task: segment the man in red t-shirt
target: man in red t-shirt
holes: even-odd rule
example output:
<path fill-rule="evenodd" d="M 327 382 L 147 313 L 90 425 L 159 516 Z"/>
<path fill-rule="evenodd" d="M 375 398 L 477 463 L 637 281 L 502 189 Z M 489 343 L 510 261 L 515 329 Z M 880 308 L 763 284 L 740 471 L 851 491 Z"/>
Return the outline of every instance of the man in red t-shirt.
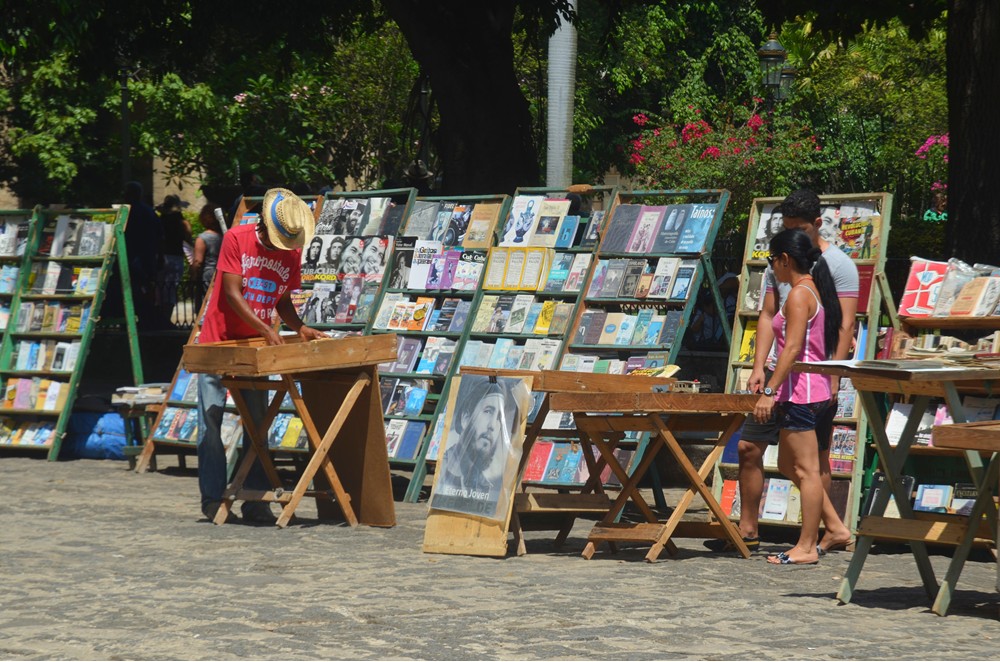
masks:
<path fill-rule="evenodd" d="M 224 235 L 219 255 L 216 274 L 198 342 L 211 342 L 261 336 L 271 345 L 283 344 L 283 340 L 270 323 L 274 312 L 305 341 L 326 338 L 324 334 L 305 325 L 298 315 L 291 301 L 290 292 L 300 286 L 301 248 L 313 237 L 314 217 L 308 206 L 290 190 L 277 188 L 265 193 L 262 212 L 257 224 L 234 227 Z M 199 378 L 198 437 L 199 482 L 202 512 L 211 522 L 217 513 L 227 481 L 227 464 L 221 436 L 221 428 L 226 399 L 226 390 L 219 375 L 200 374 Z M 245 502 L 242 507 L 243 521 L 273 525 L 275 518 L 266 502 Z M 253 418 L 259 424 L 267 409 L 267 391 L 243 390 L 242 394 Z M 253 490 L 267 490 L 271 487 L 258 460 L 245 481 L 245 488 Z M 251 442 L 244 427 L 243 446 L 245 452 Z"/>

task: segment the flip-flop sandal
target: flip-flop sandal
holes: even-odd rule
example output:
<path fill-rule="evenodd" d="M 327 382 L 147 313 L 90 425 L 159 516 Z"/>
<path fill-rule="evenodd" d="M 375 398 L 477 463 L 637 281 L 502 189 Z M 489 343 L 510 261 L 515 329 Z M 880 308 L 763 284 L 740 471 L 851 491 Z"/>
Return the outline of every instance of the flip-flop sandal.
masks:
<path fill-rule="evenodd" d="M 824 549 L 819 545 L 817 545 L 817 551 L 820 557 L 825 556 L 828 552 L 838 550 L 846 550 L 848 546 L 849 546 L 855 542 L 853 538 L 848 540 L 832 544 L 828 549 Z"/>
<path fill-rule="evenodd" d="M 819 561 L 807 562 L 797 562 L 792 560 L 787 552 L 781 552 L 768 558 L 768 563 L 775 565 L 791 565 L 796 566 L 813 565 L 817 565 Z M 778 559 L 778 563 L 771 563 L 770 558 L 774 558 Z"/>

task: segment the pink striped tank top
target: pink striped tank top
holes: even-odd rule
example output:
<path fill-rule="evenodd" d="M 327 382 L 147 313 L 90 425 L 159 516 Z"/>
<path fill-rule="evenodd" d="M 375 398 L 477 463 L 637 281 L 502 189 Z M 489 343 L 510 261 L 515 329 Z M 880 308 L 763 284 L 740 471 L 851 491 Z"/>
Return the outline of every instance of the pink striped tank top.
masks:
<path fill-rule="evenodd" d="M 793 372 L 776 387 L 775 401 L 788 401 L 798 404 L 808 404 L 829 400 L 832 396 L 829 377 L 812 373 Z M 796 360 L 800 362 L 826 361 L 824 330 L 825 314 L 824 307 L 817 297 L 817 308 L 815 313 L 808 321 L 805 333 L 803 348 Z M 783 313 L 784 304 L 772 320 L 778 355 L 784 350 L 786 320 Z M 808 291 L 816 297 L 815 293 L 807 287 Z"/>

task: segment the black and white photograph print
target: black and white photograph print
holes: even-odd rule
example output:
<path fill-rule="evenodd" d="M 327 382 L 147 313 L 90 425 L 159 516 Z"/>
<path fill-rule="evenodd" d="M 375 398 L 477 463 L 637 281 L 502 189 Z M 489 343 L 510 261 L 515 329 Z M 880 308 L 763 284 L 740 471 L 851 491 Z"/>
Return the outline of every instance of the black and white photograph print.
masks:
<path fill-rule="evenodd" d="M 365 238 L 365 243 L 361 258 L 361 274 L 365 276 L 367 280 L 380 280 L 386 269 L 386 263 L 391 252 L 392 238 L 388 236 L 370 236 Z"/>
<path fill-rule="evenodd" d="M 343 248 L 340 258 L 338 274 L 341 278 L 345 276 L 361 275 L 362 259 L 365 248 L 365 241 L 363 237 L 357 236 L 346 236 Z"/>
<path fill-rule="evenodd" d="M 448 409 L 446 425 L 435 485 L 429 504 L 431 508 L 474 515 L 492 520 L 504 520 L 517 479 L 517 470 L 521 455 L 526 419 L 531 403 L 530 390 L 522 378 L 464 375 L 459 377 Z"/>
<path fill-rule="evenodd" d="M 348 237 L 337 235 L 324 235 L 316 234 L 303 249 L 301 275 L 303 283 L 337 280 L 342 256 Z"/>

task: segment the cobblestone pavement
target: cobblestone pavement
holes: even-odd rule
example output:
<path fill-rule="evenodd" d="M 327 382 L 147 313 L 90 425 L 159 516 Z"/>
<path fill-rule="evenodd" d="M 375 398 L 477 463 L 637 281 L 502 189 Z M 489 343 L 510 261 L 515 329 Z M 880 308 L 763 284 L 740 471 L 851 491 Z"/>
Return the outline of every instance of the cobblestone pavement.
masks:
<path fill-rule="evenodd" d="M 197 511 L 197 481 L 192 471 L 136 475 L 118 461 L 47 462 L 7 456 L 0 461 L 0 478 L 10 498 L 0 515 L 0 659 L 317 659 L 580 659 L 997 659 L 1000 646 L 996 565 L 981 554 L 967 564 L 948 618 L 932 615 L 911 556 L 906 551 L 871 555 L 852 604 L 840 606 L 833 597 L 851 554 L 831 553 L 817 567 L 769 567 L 761 553 L 748 560 L 706 553 L 698 540 L 680 540 L 678 556 L 647 565 L 641 550 L 603 551 L 588 561 L 579 557 L 591 522 L 579 521 L 563 549 L 554 550 L 549 532 L 529 533 L 527 557 L 498 559 L 422 554 L 421 547 L 427 505 L 397 503 L 397 527 L 384 529 L 315 523 L 313 503 L 303 504 L 300 523 L 283 530 L 238 525 L 212 526 Z M 931 559 L 940 579 L 949 558 L 938 554 Z"/>

